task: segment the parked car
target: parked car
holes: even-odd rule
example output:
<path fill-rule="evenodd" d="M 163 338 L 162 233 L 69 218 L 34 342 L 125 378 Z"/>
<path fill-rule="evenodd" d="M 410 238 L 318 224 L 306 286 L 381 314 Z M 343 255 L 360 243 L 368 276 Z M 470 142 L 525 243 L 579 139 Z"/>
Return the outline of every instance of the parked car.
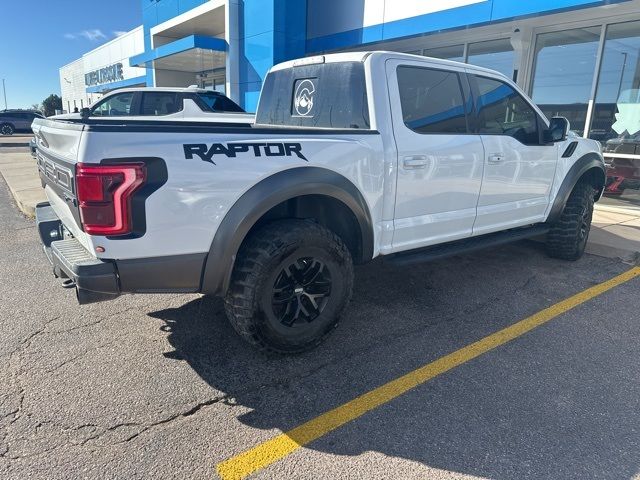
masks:
<path fill-rule="evenodd" d="M 595 202 L 602 197 L 606 171 L 598 142 L 569 134 L 569 121 L 558 116 L 549 120 L 515 83 L 498 72 L 460 63 L 392 52 L 355 52 L 313 57 L 274 66 L 265 79 L 254 125 L 244 127 L 177 121 L 148 124 L 126 120 L 105 124 L 86 120 L 73 123 L 37 118 L 33 130 L 48 141 L 39 146 L 39 170 L 49 202 L 37 205 L 36 216 L 39 233 L 56 275 L 64 278 L 82 304 L 112 299 L 123 293 L 199 292 L 224 297 L 228 320 L 244 339 L 259 349 L 286 353 L 299 352 L 317 346 L 336 326 L 352 295 L 355 265 L 382 256 L 399 266 L 545 234 L 549 256 L 576 261 L 585 251 Z"/>
<path fill-rule="evenodd" d="M 177 120 L 212 121 L 224 123 L 252 123 L 255 118 L 253 114 L 249 114 L 229 98 L 219 92 L 192 87 L 183 88 L 140 87 L 121 89 L 117 90 L 100 99 L 90 107 L 86 108 L 80 113 L 65 114 L 56 116 L 57 119 L 74 119 L 87 118 L 100 119 L 117 118 L 122 119 L 134 117 L 138 120 Z"/>
<path fill-rule="evenodd" d="M 0 135 L 12 135 L 19 132 L 31 133 L 31 124 L 35 118 L 44 118 L 41 112 L 34 110 L 23 110 L 13 109 L 11 110 L 6 110 L 0 111 Z"/>
<path fill-rule="evenodd" d="M 636 190 L 640 190 L 640 160 L 634 157 L 640 154 L 640 134 L 630 135 L 625 133 L 617 138 L 609 139 L 604 145 L 603 151 L 609 156 L 605 160 L 607 168 L 607 187 L 604 194 L 611 196 L 619 196 L 623 195 L 626 189 Z M 614 158 L 609 155 L 617 155 Z"/>

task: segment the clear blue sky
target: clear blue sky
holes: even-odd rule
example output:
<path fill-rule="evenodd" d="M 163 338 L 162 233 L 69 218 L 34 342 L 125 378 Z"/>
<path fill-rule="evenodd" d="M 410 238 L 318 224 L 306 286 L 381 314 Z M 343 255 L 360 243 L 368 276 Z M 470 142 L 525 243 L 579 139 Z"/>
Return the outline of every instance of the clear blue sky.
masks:
<path fill-rule="evenodd" d="M 51 92 L 60 95 L 59 68 L 114 37 L 119 32 L 131 30 L 142 23 L 141 0 L 0 0 L 0 78 L 6 78 L 7 102 L 9 108 L 26 108 L 45 99 Z M 0 109 L 4 109 L 4 99 L 2 95 L 0 79 Z"/>

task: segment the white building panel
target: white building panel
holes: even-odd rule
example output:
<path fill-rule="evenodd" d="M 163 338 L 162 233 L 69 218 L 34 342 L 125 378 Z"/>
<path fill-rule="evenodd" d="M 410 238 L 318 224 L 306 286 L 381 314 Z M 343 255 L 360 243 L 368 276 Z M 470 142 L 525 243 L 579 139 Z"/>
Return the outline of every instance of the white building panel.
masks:
<path fill-rule="evenodd" d="M 315 38 L 345 32 L 404 19 L 470 5 L 486 2 L 490 0 L 347 0 L 308 0 L 308 7 L 307 38 Z"/>
<path fill-rule="evenodd" d="M 488 1 L 489 0 L 440 0 L 436 1 L 430 0 L 405 0 L 399 1 L 395 0 L 367 0 L 365 5 L 372 4 L 379 4 L 384 2 L 384 23 L 437 12 Z M 365 23 L 365 26 L 374 25 L 381 22 Z M 380 9 L 379 5 L 375 5 L 375 9 Z M 365 14 L 365 22 L 368 18 Z"/>
<path fill-rule="evenodd" d="M 133 67 L 129 66 L 129 58 L 144 51 L 144 38 L 143 27 L 141 26 L 120 36 L 89 52 L 83 56 L 84 66 L 84 71 L 86 73 L 119 63 L 122 63 L 123 69 L 123 78 L 128 79 L 146 75 L 146 72 L 144 68 Z"/>

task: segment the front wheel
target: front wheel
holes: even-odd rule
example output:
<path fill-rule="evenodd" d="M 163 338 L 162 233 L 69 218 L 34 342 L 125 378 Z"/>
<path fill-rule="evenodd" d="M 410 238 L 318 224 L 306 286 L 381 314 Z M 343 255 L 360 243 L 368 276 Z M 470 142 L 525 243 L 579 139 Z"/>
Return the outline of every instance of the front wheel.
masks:
<path fill-rule="evenodd" d="M 582 257 L 584 253 L 590 231 L 593 214 L 595 195 L 595 190 L 590 184 L 580 183 L 574 187 L 559 219 L 553 223 L 547 235 L 547 252 L 551 257 L 574 261 Z"/>
<path fill-rule="evenodd" d="M 225 299 L 225 309 L 231 324 L 241 337 L 261 350 L 282 353 L 297 353 L 311 349 L 320 344 L 336 326 L 351 297 L 353 282 L 353 267 L 351 255 L 343 241 L 333 232 L 313 222 L 304 220 L 285 220 L 268 224 L 253 233 L 240 250 L 232 276 L 231 284 Z"/>
<path fill-rule="evenodd" d="M 0 125 L 0 134 L 7 136 L 13 135 L 15 131 L 13 125 L 5 123 L 5 124 Z"/>

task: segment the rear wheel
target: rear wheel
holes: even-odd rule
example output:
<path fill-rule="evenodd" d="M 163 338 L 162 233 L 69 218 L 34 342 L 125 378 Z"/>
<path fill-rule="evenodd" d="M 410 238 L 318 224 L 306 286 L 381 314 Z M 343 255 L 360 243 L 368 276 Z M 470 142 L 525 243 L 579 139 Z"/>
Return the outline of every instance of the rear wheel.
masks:
<path fill-rule="evenodd" d="M 0 125 L 0 134 L 7 136 L 13 135 L 14 131 L 15 133 L 15 128 L 10 124 L 6 123 Z"/>
<path fill-rule="evenodd" d="M 569 260 L 578 260 L 584 253 L 589 236 L 593 213 L 595 197 L 595 189 L 587 183 L 580 183 L 575 186 L 559 219 L 553 224 L 547 235 L 547 251 L 551 257 Z"/>
<path fill-rule="evenodd" d="M 262 350 L 280 353 L 297 353 L 316 347 L 337 326 L 339 318 L 350 300 L 353 283 L 353 267 L 350 252 L 340 238 L 331 231 L 313 222 L 302 220 L 285 220 L 269 224 L 255 232 L 245 243 L 240 251 L 225 300 L 225 306 L 228 318 L 236 331 L 247 341 Z"/>

